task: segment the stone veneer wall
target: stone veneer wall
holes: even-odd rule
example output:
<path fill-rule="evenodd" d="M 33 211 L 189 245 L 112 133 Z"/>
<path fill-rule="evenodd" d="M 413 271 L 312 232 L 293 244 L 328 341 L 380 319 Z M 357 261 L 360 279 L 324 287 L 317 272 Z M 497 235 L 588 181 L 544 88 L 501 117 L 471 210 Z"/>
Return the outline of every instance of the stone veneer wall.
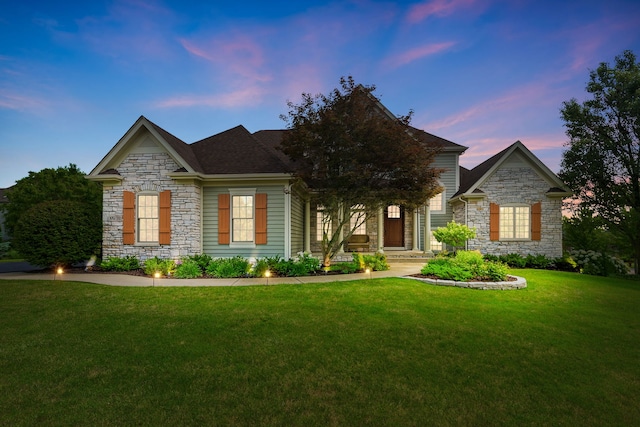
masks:
<path fill-rule="evenodd" d="M 483 253 L 498 255 L 513 253 L 518 253 L 524 256 L 531 254 L 542 254 L 552 258 L 562 256 L 562 221 L 561 212 L 562 200 L 558 198 L 547 198 L 546 193 L 551 186 L 532 169 L 527 167 L 507 168 L 497 170 L 481 188 L 487 196 L 482 199 L 477 199 L 468 201 L 467 222 L 468 227 L 476 227 L 477 237 L 468 241 L 468 250 L 479 250 Z M 489 203 L 496 203 L 500 205 L 512 203 L 522 203 L 531 205 L 538 202 L 542 202 L 542 228 L 540 241 L 525 240 L 515 241 L 491 241 L 489 237 Z M 464 205 L 456 202 L 454 218 L 457 222 L 464 223 Z"/>
<path fill-rule="evenodd" d="M 201 238 L 201 189 L 198 185 L 177 183 L 166 175 L 180 168 L 167 153 L 130 153 L 117 169 L 123 179 L 121 184 L 103 187 L 103 258 L 133 255 L 142 261 L 155 256 L 177 260 L 183 256 L 202 253 Z M 162 246 L 145 244 L 123 245 L 122 240 L 123 206 L 123 194 L 124 190 L 134 192 L 171 190 L 171 244 Z"/>

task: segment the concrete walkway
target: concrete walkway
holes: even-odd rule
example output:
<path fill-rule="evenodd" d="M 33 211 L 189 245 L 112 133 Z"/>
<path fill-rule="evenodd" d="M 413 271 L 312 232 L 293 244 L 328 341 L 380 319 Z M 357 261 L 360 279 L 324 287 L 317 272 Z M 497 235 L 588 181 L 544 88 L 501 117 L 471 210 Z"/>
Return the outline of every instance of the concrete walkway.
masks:
<path fill-rule="evenodd" d="M 420 272 L 423 264 L 415 263 L 392 263 L 388 271 L 375 271 L 368 274 L 364 273 L 332 275 L 322 275 L 284 278 L 274 277 L 268 279 L 264 278 L 222 279 L 186 279 L 164 278 L 155 279 L 147 277 L 122 274 L 80 273 L 66 273 L 61 274 L 20 272 L 0 273 L 0 280 L 52 280 L 75 281 L 114 286 L 149 287 L 156 286 L 160 287 L 181 286 L 191 287 L 204 286 L 237 286 L 316 283 L 370 279 L 390 277 L 402 277 Z"/>

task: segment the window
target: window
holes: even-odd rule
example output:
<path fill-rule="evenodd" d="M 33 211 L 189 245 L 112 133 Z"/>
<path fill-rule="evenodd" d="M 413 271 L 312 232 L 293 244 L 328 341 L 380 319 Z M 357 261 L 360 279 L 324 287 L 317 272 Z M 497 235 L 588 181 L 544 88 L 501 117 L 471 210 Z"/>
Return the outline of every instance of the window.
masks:
<path fill-rule="evenodd" d="M 350 223 L 350 229 L 354 230 L 352 234 L 358 234 L 362 235 L 366 234 L 366 216 L 364 210 L 364 206 L 360 205 L 352 206 L 351 212 Z"/>
<path fill-rule="evenodd" d="M 323 206 L 319 205 L 317 208 L 316 223 L 316 233 L 317 233 L 316 237 L 317 241 L 322 241 L 324 233 L 330 234 L 332 227 L 332 223 L 329 214 L 325 211 Z"/>
<path fill-rule="evenodd" d="M 267 213 L 268 203 L 267 193 L 256 193 L 256 189 L 229 189 L 229 193 L 218 193 L 218 245 L 232 245 L 236 247 L 250 247 L 257 245 L 267 244 L 268 226 L 268 217 Z"/>
<path fill-rule="evenodd" d="M 434 212 L 443 211 L 443 193 L 441 192 L 430 199 L 429 205 L 430 211 Z"/>
<path fill-rule="evenodd" d="M 159 241 L 159 196 L 156 194 L 142 194 L 138 196 L 137 213 L 138 235 L 138 241 L 146 243 Z"/>
<path fill-rule="evenodd" d="M 501 239 L 529 239 L 531 227 L 530 222 L 531 215 L 529 206 L 500 206 L 500 223 L 499 231 Z"/>
<path fill-rule="evenodd" d="M 397 219 L 401 218 L 401 214 L 400 207 L 399 205 L 389 205 L 387 211 L 387 217 L 391 219 Z"/>
<path fill-rule="evenodd" d="M 232 198 L 232 242 L 254 242 L 254 197 L 249 195 L 244 195 L 238 196 L 234 195 Z"/>
<path fill-rule="evenodd" d="M 430 236 L 430 246 L 431 250 L 436 250 L 440 251 L 443 250 L 443 243 L 436 240 L 433 234 L 433 231 L 431 231 Z"/>

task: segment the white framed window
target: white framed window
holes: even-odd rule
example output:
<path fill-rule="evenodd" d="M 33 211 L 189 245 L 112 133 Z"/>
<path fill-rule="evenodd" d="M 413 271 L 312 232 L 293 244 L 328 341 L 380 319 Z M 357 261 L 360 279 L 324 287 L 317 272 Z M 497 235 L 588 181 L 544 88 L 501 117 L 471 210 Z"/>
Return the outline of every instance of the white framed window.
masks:
<path fill-rule="evenodd" d="M 350 229 L 353 230 L 353 234 L 357 234 L 362 235 L 366 234 L 366 216 L 363 205 L 356 205 L 351 208 Z"/>
<path fill-rule="evenodd" d="M 398 205 L 389 205 L 387 209 L 387 218 L 393 219 L 397 219 L 401 218 L 401 213 L 400 206 Z"/>
<path fill-rule="evenodd" d="M 531 213 L 530 206 L 500 206 L 500 228 L 499 226 L 500 239 L 530 239 L 531 235 Z"/>
<path fill-rule="evenodd" d="M 318 204 L 317 208 L 316 221 L 316 241 L 322 241 L 324 233 L 330 234 L 332 229 L 332 222 L 329 214 L 325 211 L 324 206 Z"/>
<path fill-rule="evenodd" d="M 432 251 L 434 250 L 439 251 L 443 250 L 443 243 L 436 240 L 434 236 L 433 231 L 431 231 L 430 234 L 430 247 Z"/>
<path fill-rule="evenodd" d="M 432 213 L 444 212 L 444 202 L 443 204 L 444 196 L 444 191 L 440 193 L 431 198 L 429 204 L 429 208 Z"/>
<path fill-rule="evenodd" d="M 232 201 L 232 208 L 231 217 L 232 225 L 231 229 L 232 233 L 232 242 L 240 242 L 245 243 L 254 241 L 254 211 L 254 195 L 234 195 L 231 197 Z"/>
<path fill-rule="evenodd" d="M 159 240 L 159 194 L 154 194 L 142 193 L 137 196 L 137 210 L 136 214 L 137 220 L 137 225 L 138 235 L 137 233 L 138 242 L 143 243 L 157 243 Z"/>

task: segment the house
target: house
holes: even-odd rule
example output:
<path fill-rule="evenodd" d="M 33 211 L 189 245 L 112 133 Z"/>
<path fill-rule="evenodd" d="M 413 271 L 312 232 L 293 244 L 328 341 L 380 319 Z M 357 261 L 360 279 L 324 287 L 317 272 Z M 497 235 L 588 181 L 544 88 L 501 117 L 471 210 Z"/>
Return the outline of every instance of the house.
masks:
<path fill-rule="evenodd" d="M 291 161 L 278 149 L 284 130 L 265 130 L 251 133 L 241 125 L 196 142 L 188 144 L 141 116 L 91 172 L 86 178 L 103 184 L 103 257 L 135 255 L 142 260 L 155 257 L 178 259 L 183 256 L 204 253 L 214 257 L 241 256 L 251 258 L 280 255 L 287 258 L 303 250 L 320 256 L 323 208 L 315 204 L 304 186 L 293 184 Z M 472 170 L 459 166 L 459 158 L 467 148 L 413 127 L 412 133 L 426 144 L 439 144 L 441 149 L 434 166 L 445 168 L 439 179 L 444 190 L 419 209 L 410 210 L 400 206 L 389 206 L 365 222 L 356 233 L 369 236 L 368 251 L 387 250 L 432 252 L 443 248 L 432 236 L 432 230 L 454 220 L 477 228 L 477 237 L 469 242 L 469 248 L 495 254 L 509 253 L 536 254 L 558 257 L 562 254 L 561 211 L 562 198 L 569 195 L 563 183 L 521 143 L 517 142 Z M 354 219 L 359 214 L 354 206 Z"/>

